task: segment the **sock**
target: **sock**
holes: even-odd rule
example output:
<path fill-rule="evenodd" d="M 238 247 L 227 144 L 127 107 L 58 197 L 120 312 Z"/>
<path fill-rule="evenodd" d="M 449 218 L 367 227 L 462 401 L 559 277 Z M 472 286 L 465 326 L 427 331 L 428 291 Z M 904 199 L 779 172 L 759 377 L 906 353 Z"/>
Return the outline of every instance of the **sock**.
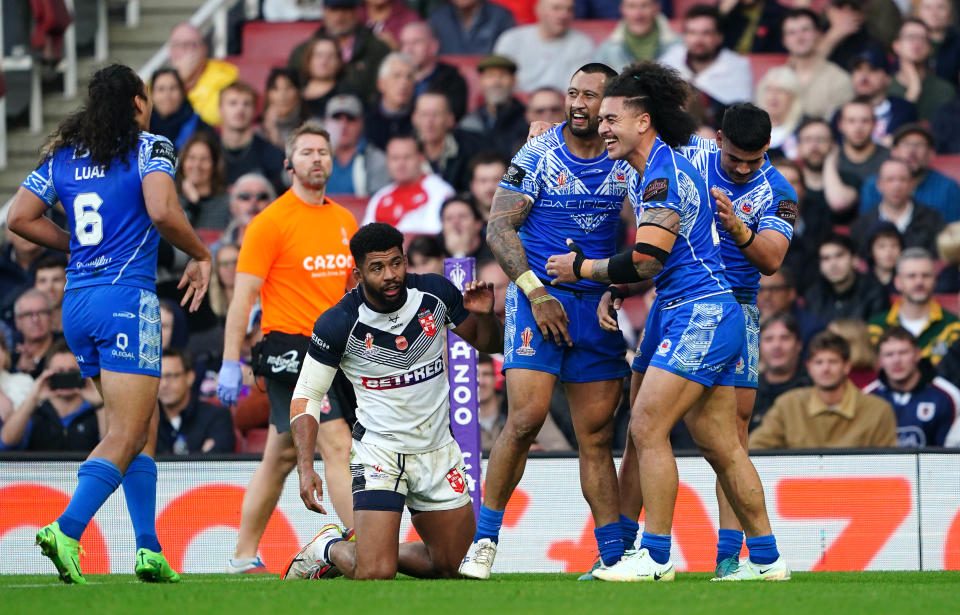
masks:
<path fill-rule="evenodd" d="M 57 521 L 62 532 L 72 538 L 79 540 L 90 521 L 109 496 L 115 491 L 122 481 L 122 473 L 112 462 L 103 458 L 91 458 L 81 464 L 78 470 L 78 484 L 68 505 Z"/>
<path fill-rule="evenodd" d="M 780 557 L 776 544 L 775 536 L 771 535 L 755 537 L 746 539 L 746 543 L 749 551 L 749 556 L 751 563 L 763 565 L 772 563 Z"/>
<path fill-rule="evenodd" d="M 477 528 L 474 539 L 474 543 L 486 537 L 496 543 L 498 542 L 499 532 L 503 521 L 504 511 L 497 511 L 489 509 L 485 505 L 481 505 L 479 517 L 477 521 Z"/>
<path fill-rule="evenodd" d="M 739 557 L 743 542 L 744 536 L 743 532 L 738 530 L 720 529 L 718 535 L 717 551 L 716 562 L 717 564 L 726 559 L 734 556 Z"/>
<path fill-rule="evenodd" d="M 619 519 L 619 523 L 621 535 L 621 539 L 625 550 L 633 549 L 635 545 L 636 540 L 639 529 L 639 525 L 636 520 L 632 520 L 628 517 L 621 514 Z"/>
<path fill-rule="evenodd" d="M 652 559 L 659 564 L 665 564 L 670 559 L 671 541 L 671 535 L 656 535 L 643 531 L 641 539 L 641 549 L 647 549 Z"/>
<path fill-rule="evenodd" d="M 326 562 L 332 563 L 330 559 L 329 560 L 329 555 L 330 549 L 335 543 L 340 542 L 346 540 L 343 538 L 336 538 L 329 541 L 324 548 L 323 557 Z"/>
<path fill-rule="evenodd" d="M 623 542 L 621 538 L 621 530 L 619 522 L 615 522 L 595 528 L 594 533 L 597 543 L 601 559 L 604 565 L 612 565 L 618 561 L 624 555 L 624 549 Z"/>
<path fill-rule="evenodd" d="M 123 478 L 122 484 L 128 510 L 134 529 L 137 549 L 145 548 L 155 552 L 161 551 L 155 528 L 156 506 L 157 469 L 154 459 L 141 453 L 130 464 Z"/>

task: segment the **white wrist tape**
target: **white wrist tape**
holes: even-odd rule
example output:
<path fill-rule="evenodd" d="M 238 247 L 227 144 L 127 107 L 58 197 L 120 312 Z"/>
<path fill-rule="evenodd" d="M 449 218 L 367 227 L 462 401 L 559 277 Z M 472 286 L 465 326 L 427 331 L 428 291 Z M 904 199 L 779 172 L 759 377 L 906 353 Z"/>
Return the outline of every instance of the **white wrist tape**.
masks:
<path fill-rule="evenodd" d="M 523 291 L 526 296 L 538 288 L 544 288 L 543 284 L 531 270 L 527 270 L 517 278 L 515 282 L 518 287 Z"/>
<path fill-rule="evenodd" d="M 292 404 L 290 420 L 292 424 L 296 419 L 307 415 L 312 416 L 319 424 L 323 398 L 329 391 L 336 373 L 336 369 L 315 360 L 308 354 L 305 359 L 291 400 L 303 399 L 307 400 L 305 412 L 294 413 Z"/>

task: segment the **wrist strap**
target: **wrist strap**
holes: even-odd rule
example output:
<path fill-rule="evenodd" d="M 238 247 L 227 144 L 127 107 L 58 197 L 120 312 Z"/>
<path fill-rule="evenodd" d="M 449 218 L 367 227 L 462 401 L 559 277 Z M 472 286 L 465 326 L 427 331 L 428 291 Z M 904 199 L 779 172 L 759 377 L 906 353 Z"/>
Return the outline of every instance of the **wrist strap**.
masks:
<path fill-rule="evenodd" d="M 611 295 L 611 300 L 624 299 L 626 296 L 619 285 L 610 285 L 607 290 Z"/>
<path fill-rule="evenodd" d="M 530 269 L 518 276 L 515 282 L 518 287 L 528 296 L 536 289 L 544 287 L 542 283 Z"/>
<path fill-rule="evenodd" d="M 557 299 L 548 293 L 548 294 L 541 296 L 531 300 L 531 305 L 537 305 L 543 303 L 547 301 L 554 300 L 556 301 Z"/>
<path fill-rule="evenodd" d="M 752 229 L 748 229 L 750 230 L 750 236 L 748 240 L 744 243 L 740 245 L 736 245 L 738 249 L 744 249 L 751 245 L 755 239 L 756 233 Z"/>

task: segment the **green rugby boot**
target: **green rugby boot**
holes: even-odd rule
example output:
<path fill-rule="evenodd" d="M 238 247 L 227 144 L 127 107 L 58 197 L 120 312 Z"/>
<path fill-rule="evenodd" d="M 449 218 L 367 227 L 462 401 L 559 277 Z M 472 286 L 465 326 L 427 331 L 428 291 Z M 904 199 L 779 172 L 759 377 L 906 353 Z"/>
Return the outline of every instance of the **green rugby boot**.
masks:
<path fill-rule="evenodd" d="M 69 537 L 60 530 L 59 524 L 55 521 L 41 529 L 36 536 L 36 543 L 41 549 L 42 554 L 50 559 L 56 568 L 62 581 L 67 584 L 88 584 L 81 571 L 79 561 L 79 556 L 82 550 L 77 540 Z"/>
<path fill-rule="evenodd" d="M 136 555 L 135 574 L 138 579 L 143 582 L 166 583 L 175 583 L 180 581 L 180 577 L 178 573 L 172 569 L 162 553 L 152 551 L 145 548 L 139 548 Z"/>

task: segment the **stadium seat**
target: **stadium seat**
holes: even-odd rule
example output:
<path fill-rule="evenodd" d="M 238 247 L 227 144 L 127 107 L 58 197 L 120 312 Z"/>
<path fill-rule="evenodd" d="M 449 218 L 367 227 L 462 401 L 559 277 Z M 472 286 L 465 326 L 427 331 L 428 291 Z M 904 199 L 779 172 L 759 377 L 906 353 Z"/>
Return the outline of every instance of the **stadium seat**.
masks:
<path fill-rule="evenodd" d="M 942 154 L 934 157 L 931 161 L 931 167 L 959 182 L 960 182 L 960 154 Z"/>
<path fill-rule="evenodd" d="M 291 51 L 300 43 L 308 40 L 320 26 L 322 22 L 314 21 L 282 22 L 247 21 L 243 27 L 243 57 L 253 59 L 260 63 L 269 64 L 285 65 Z"/>
<path fill-rule="evenodd" d="M 642 296 L 635 296 L 624 299 L 622 307 L 631 323 L 637 331 L 640 331 L 644 326 L 649 310 L 648 305 Z"/>
<path fill-rule="evenodd" d="M 747 54 L 751 66 L 754 91 L 756 88 L 757 84 L 764 75 L 772 68 L 783 65 L 786 61 L 788 56 L 786 54 L 770 53 L 764 54 Z"/>
<path fill-rule="evenodd" d="M 617 25 L 618 20 L 587 19 L 585 20 L 574 20 L 572 27 L 591 37 L 595 45 L 598 45 L 606 39 Z"/>
<path fill-rule="evenodd" d="M 953 313 L 954 314 L 958 314 L 958 309 L 960 309 L 960 297 L 958 294 L 950 293 L 946 293 L 942 294 L 936 294 L 934 298 L 944 309 Z"/>
<path fill-rule="evenodd" d="M 243 452 L 250 453 L 262 453 L 265 449 L 268 434 L 269 430 L 265 428 L 257 428 L 246 431 L 244 439 L 244 447 Z"/>
<path fill-rule="evenodd" d="M 205 245 L 209 246 L 215 243 L 219 239 L 222 234 L 222 230 L 212 229 L 195 229 L 198 235 L 204 243 Z"/>
<path fill-rule="evenodd" d="M 362 220 L 365 214 L 366 208 L 369 198 L 367 197 L 360 197 L 350 194 L 330 194 L 329 198 L 347 209 L 352 213 L 359 224 Z"/>
<path fill-rule="evenodd" d="M 479 82 L 479 73 L 477 69 L 477 65 L 483 56 L 479 55 L 443 55 L 439 57 L 440 61 L 456 67 L 467 83 L 468 94 L 467 95 L 467 112 L 475 110 L 480 105 L 482 100 Z"/>

